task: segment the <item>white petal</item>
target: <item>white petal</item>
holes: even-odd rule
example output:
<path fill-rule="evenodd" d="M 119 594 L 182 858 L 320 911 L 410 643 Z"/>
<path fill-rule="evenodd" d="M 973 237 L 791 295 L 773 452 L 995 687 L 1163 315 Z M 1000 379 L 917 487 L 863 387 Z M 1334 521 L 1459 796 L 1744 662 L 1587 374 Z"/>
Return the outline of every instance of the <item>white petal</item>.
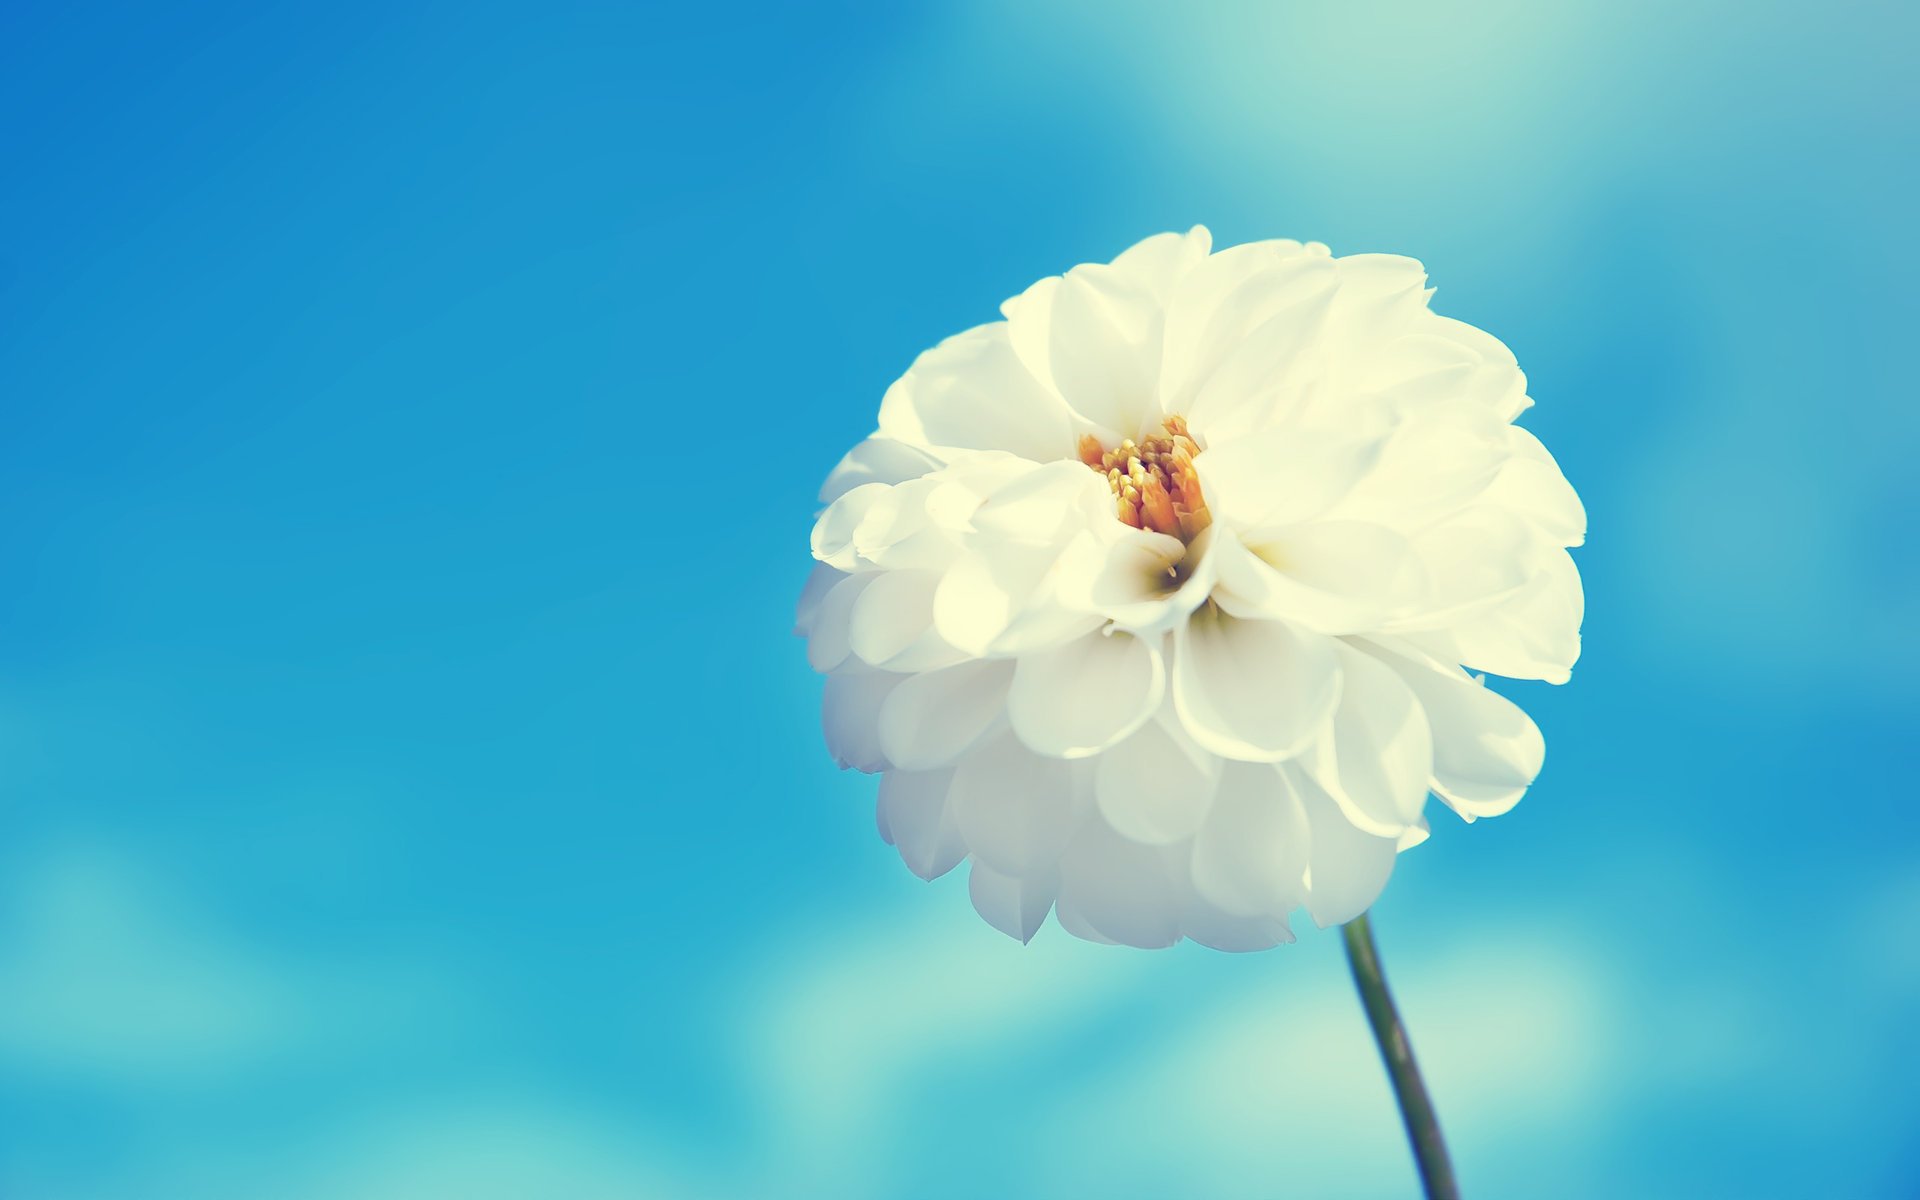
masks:
<path fill-rule="evenodd" d="M 1375 522 L 1411 534 L 1426 528 L 1475 503 L 1479 503 L 1512 454 L 1505 448 L 1508 427 L 1472 408 L 1453 405 L 1443 411 L 1431 410 L 1398 421 L 1382 442 L 1375 466 L 1326 515 L 1330 518 Z"/>
<path fill-rule="evenodd" d="M 1308 862 L 1309 844 L 1306 818 L 1298 797 L 1278 769 L 1270 765 L 1226 762 L 1211 809 L 1192 846 L 1191 869 L 1194 890 L 1206 902 L 1230 916 L 1283 918 L 1304 895 L 1303 875 Z"/>
<path fill-rule="evenodd" d="M 1504 430 L 1511 455 L 1488 489 L 1485 502 L 1510 509 L 1534 525 L 1546 537 L 1562 548 L 1584 544 L 1587 520 L 1583 504 L 1550 453 L 1529 431 L 1510 425 Z"/>
<path fill-rule="evenodd" d="M 841 581 L 848 577 L 845 573 L 823 563 L 817 563 L 808 576 L 796 606 L 795 633 L 804 637 L 810 633 L 826 595 Z"/>
<path fill-rule="evenodd" d="M 808 643 L 808 660 L 813 669 L 823 673 L 832 671 L 846 661 L 851 653 L 850 630 L 852 611 L 861 595 L 878 577 L 868 574 L 849 576 L 841 580 L 826 593 L 812 617 Z"/>
<path fill-rule="evenodd" d="M 966 846 L 951 813 L 948 797 L 953 771 L 918 772 L 890 770 L 881 778 L 877 817 L 907 867 L 924 880 L 936 879 L 950 870 L 966 856 Z"/>
<path fill-rule="evenodd" d="M 1395 671 L 1368 655 L 1343 644 L 1338 647 L 1343 674 L 1341 698 L 1329 736 L 1301 763 L 1315 781 L 1335 800 L 1351 824 L 1374 835 L 1397 838 L 1420 819 L 1434 764 L 1432 739 L 1425 714 L 1410 689 Z"/>
<path fill-rule="evenodd" d="M 1139 435 L 1158 418 L 1157 388 L 1161 311 L 1157 300 L 1139 284 L 1106 264 L 1091 264 L 1068 271 L 1052 294 L 1048 349 L 1051 378 L 1070 408 L 1099 430 L 1104 440 Z"/>
<path fill-rule="evenodd" d="M 932 509 L 951 488 L 937 476 L 892 486 L 865 509 L 852 533 L 852 546 L 861 563 L 885 569 L 943 569 L 960 553 L 957 541 Z"/>
<path fill-rule="evenodd" d="M 856 531 L 874 509 L 887 501 L 892 492 L 891 484 L 867 483 L 851 489 L 834 500 L 818 518 L 811 533 L 811 549 L 815 559 L 844 571 L 853 571 L 862 565 L 855 544 Z"/>
<path fill-rule="evenodd" d="M 879 418 L 881 434 L 924 447 L 1004 450 L 1038 462 L 1073 457 L 1076 448 L 1068 411 L 1057 396 L 1029 373 L 1013 350 L 1004 322 L 995 322 L 955 335 L 923 354 L 883 397 Z"/>
<path fill-rule="evenodd" d="M 1271 241 L 1229 247 L 1207 258 L 1182 277 L 1168 299 L 1160 389 L 1170 412 L 1191 413 L 1195 396 L 1229 355 L 1247 339 L 1249 332 L 1281 316 L 1307 327 L 1317 324 L 1312 307 L 1323 303 L 1336 271 L 1330 260 L 1308 255 L 1299 242 Z"/>
<path fill-rule="evenodd" d="M 1099 820 L 1091 820 L 1078 830 L 1060 862 L 1060 890 L 1056 905 L 1064 927 L 1070 921 L 1085 926 L 1111 942 L 1142 948 L 1159 948 L 1174 945 L 1181 937 L 1181 918 L 1187 905 L 1182 883 L 1164 849 L 1146 846 L 1123 837 Z"/>
<path fill-rule="evenodd" d="M 1102 934 L 1091 926 L 1075 910 L 1061 910 L 1056 906 L 1055 913 L 1056 919 L 1063 930 L 1077 939 L 1104 945 L 1113 945 L 1117 944 L 1113 939 Z"/>
<path fill-rule="evenodd" d="M 977 531 L 1001 540 L 1059 545 L 1065 536 L 1088 526 L 1094 519 L 1110 519 L 1113 511 L 1112 491 L 1102 477 L 1078 460 L 1045 464 L 993 489 L 974 514 L 972 524 Z"/>
<path fill-rule="evenodd" d="M 855 600 L 851 611 L 848 637 L 853 653 L 871 666 L 903 672 L 931 670 L 959 661 L 965 656 L 943 640 L 933 626 L 933 600 L 941 575 L 932 571 L 891 571 L 878 574 Z"/>
<path fill-rule="evenodd" d="M 1210 447 L 1193 461 L 1213 516 L 1243 531 L 1309 522 L 1339 502 L 1373 469 L 1386 442 L 1382 434 L 1296 430 L 1267 430 Z"/>
<path fill-rule="evenodd" d="M 1471 668 L 1513 678 L 1539 679 L 1557 684 L 1566 682 L 1581 650 L 1580 628 L 1584 613 L 1584 597 L 1580 578 L 1569 554 L 1556 549 L 1538 557 L 1535 578 L 1510 597 L 1479 617 L 1467 620 L 1448 631 L 1455 660 Z"/>
<path fill-rule="evenodd" d="M 1359 358 L 1429 319 L 1427 308 L 1426 272 L 1418 260 L 1390 254 L 1357 254 L 1334 259 L 1341 275 L 1330 319 L 1330 350 L 1345 357 Z"/>
<path fill-rule="evenodd" d="M 1113 259 L 1111 265 L 1115 271 L 1163 303 L 1171 296 L 1189 273 L 1206 261 L 1211 247 L 1211 233 L 1205 226 L 1195 225 L 1184 233 L 1167 232 L 1145 238 Z"/>
<path fill-rule="evenodd" d="M 1504 814 L 1517 803 L 1540 770 L 1544 760 L 1544 741 L 1538 728 L 1522 709 L 1461 671 L 1434 664 L 1417 655 L 1395 652 L 1376 643 L 1359 645 L 1399 673 L 1421 703 L 1431 728 L 1434 748 L 1433 791 L 1466 819 Z"/>
<path fill-rule="evenodd" d="M 1250 917 L 1228 915 L 1195 897 L 1182 922 L 1186 936 L 1191 940 L 1212 949 L 1233 953 L 1253 952 L 1296 941 L 1285 917 L 1263 915 Z"/>
<path fill-rule="evenodd" d="M 1172 691 L 1175 705 L 1188 733 L 1202 746 L 1225 757 L 1249 761 L 1276 761 L 1293 756 L 1312 742 L 1330 719 L 1339 695 L 1339 671 L 1331 640 L 1299 629 L 1283 621 L 1238 619 L 1211 605 L 1196 612 L 1175 634 Z"/>
<path fill-rule="evenodd" d="M 1200 827 L 1210 809 L 1221 761 L 1190 742 L 1175 720 L 1156 720 L 1148 722 L 1131 736 L 1099 756 L 1095 763 L 1095 795 L 1101 814 L 1114 829 L 1130 839 L 1150 844 L 1166 844 L 1190 838 Z"/>
<path fill-rule="evenodd" d="M 1083 601 L 1068 604 L 1060 594 L 1061 553 L 1052 548 L 1001 544 L 965 555 L 949 569 L 936 589 L 933 604 L 934 627 L 943 639 L 973 656 L 1014 655 L 1068 641 L 1103 624 L 1099 614 L 1085 609 Z"/>
<path fill-rule="evenodd" d="M 977 912 L 993 927 L 1025 943 L 1030 942 L 1052 907 L 1058 884 L 1051 876 L 1031 878 L 1004 875 L 976 861 L 971 868 L 969 889 L 972 902 Z"/>
<path fill-rule="evenodd" d="M 1109 263 L 1091 263 L 1042 280 L 999 307 L 1010 325 L 1010 339 L 1032 376 L 1047 383 L 1105 438 L 1139 435 L 1161 415 L 1156 401 L 1165 304 L 1183 277 L 1204 263 L 1213 237 L 1198 226 L 1184 234 L 1159 234 L 1141 242 Z"/>
<path fill-rule="evenodd" d="M 1224 609 L 1237 616 L 1288 619 L 1316 632 L 1334 635 L 1379 629 L 1392 618 L 1419 607 L 1425 590 L 1425 567 L 1405 537 L 1383 526 L 1353 521 L 1320 521 L 1237 538 L 1223 532 L 1216 541 L 1220 586 L 1215 594 Z"/>
<path fill-rule="evenodd" d="M 1124 531 L 1105 543 L 1077 542 L 1063 559 L 1062 601 L 1107 617 L 1120 627 L 1142 634 L 1165 632 L 1204 601 L 1214 585 L 1214 568 L 1207 550 L 1214 536 L 1211 529 L 1202 533 L 1190 548 L 1171 536 L 1121 527 Z"/>
<path fill-rule="evenodd" d="M 894 484 L 920 477 L 938 468 L 942 464 L 938 458 L 922 449 L 891 438 L 875 435 L 864 440 L 846 454 L 829 475 L 820 492 L 819 499 L 822 504 L 830 505 L 857 486 L 868 483 Z"/>
<path fill-rule="evenodd" d="M 949 800 L 959 827 L 976 858 L 1006 874 L 1029 876 L 1052 868 L 1085 806 L 1073 763 L 1032 753 L 1013 736 L 1004 734 L 975 746 L 958 763 Z"/>
<path fill-rule="evenodd" d="M 1040 753 L 1061 758 L 1082 758 L 1112 746 L 1141 726 L 1158 707 L 1165 690 L 1164 666 L 1158 649 L 1147 641 L 1124 632 L 1093 633 L 1054 649 L 1021 656 L 1008 698 L 1008 714 L 1014 731 L 1027 746 Z"/>
<path fill-rule="evenodd" d="M 1277 302 L 1275 315 L 1249 330 L 1239 342 L 1228 350 L 1200 387 L 1189 409 L 1194 427 L 1205 432 L 1210 445 L 1282 424 L 1291 426 L 1325 372 L 1325 359 L 1321 348 L 1331 292 L 1328 273 L 1317 266 L 1327 261 L 1303 257 L 1290 262 L 1286 289 L 1269 300 Z"/>
<path fill-rule="evenodd" d="M 1424 567 L 1427 583 L 1425 598 L 1417 609 L 1383 627 L 1395 632 L 1444 628 L 1467 621 L 1494 609 L 1519 592 L 1535 576 L 1537 537 L 1523 521 L 1507 511 L 1483 505 L 1468 509 L 1414 536 L 1412 546 Z"/>
<path fill-rule="evenodd" d="M 1038 586 L 1054 557 L 1051 548 L 1004 546 L 971 551 L 954 562 L 938 584 L 932 607 L 936 631 L 948 642 L 975 656 L 985 656 Z"/>
<path fill-rule="evenodd" d="M 1353 920 L 1367 910 L 1385 887 L 1397 854 L 1397 838 L 1376 836 L 1354 828 L 1331 798 L 1289 765 L 1290 781 L 1298 787 L 1310 828 L 1310 843 L 1306 903 L 1310 915 L 1321 928 Z"/>
<path fill-rule="evenodd" d="M 846 670 L 830 674 L 823 689 L 822 722 L 827 745 L 839 766 L 869 773 L 884 769 L 888 765 L 878 735 L 879 713 L 888 696 L 905 677 L 890 673 Z"/>
<path fill-rule="evenodd" d="M 891 692 L 878 717 L 878 739 L 886 758 L 897 767 L 912 770 L 925 770 L 949 765 L 977 740 L 1002 714 L 1014 664 L 1003 661 L 971 661 L 940 670 L 910 676 Z"/>

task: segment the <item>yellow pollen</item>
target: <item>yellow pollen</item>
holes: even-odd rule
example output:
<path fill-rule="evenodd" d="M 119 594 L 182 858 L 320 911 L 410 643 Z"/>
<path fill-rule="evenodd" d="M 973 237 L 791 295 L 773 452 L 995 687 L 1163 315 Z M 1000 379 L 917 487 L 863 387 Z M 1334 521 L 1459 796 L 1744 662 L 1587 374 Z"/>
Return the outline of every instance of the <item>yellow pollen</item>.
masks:
<path fill-rule="evenodd" d="M 1116 498 L 1116 515 L 1125 524 L 1190 541 L 1209 525 L 1211 520 L 1192 461 L 1200 450 L 1189 434 L 1184 418 L 1174 416 L 1162 421 L 1163 433 L 1150 436 L 1140 443 L 1125 438 L 1114 450 L 1105 450 L 1093 435 L 1084 435 L 1079 444 L 1079 459 L 1105 476 Z"/>

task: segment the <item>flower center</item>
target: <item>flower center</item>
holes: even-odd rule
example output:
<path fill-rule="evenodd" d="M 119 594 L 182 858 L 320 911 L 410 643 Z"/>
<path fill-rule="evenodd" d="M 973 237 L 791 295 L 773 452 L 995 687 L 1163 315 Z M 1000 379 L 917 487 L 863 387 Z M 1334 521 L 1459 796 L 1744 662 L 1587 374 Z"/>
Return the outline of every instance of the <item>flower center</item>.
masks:
<path fill-rule="evenodd" d="M 1079 445 L 1079 458 L 1091 468 L 1105 475 L 1116 499 L 1116 515 L 1125 524 L 1191 541 L 1212 522 L 1192 460 L 1199 452 L 1182 417 L 1169 416 L 1162 423 L 1163 433 L 1148 436 L 1140 443 L 1125 438 L 1116 449 L 1106 450 L 1092 434 L 1082 436 Z"/>

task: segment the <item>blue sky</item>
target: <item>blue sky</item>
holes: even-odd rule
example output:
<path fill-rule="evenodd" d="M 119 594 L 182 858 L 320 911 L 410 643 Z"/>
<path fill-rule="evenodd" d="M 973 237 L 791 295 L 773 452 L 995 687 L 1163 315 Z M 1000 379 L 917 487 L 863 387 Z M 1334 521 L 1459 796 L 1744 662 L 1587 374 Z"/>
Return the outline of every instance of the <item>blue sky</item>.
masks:
<path fill-rule="evenodd" d="M 1589 505 L 1587 654 L 1568 687 L 1514 686 L 1549 738 L 1547 772 L 1513 815 L 1448 826 L 1403 861 L 1375 923 L 1473 1196 L 1907 1196 L 1920 1186 L 1920 1109 L 1903 1066 L 1920 1056 L 1920 868 L 1906 774 L 1915 708 L 1912 398 L 1914 13 L 1893 5 L 1577 3 L 1104 5 L 981 2 L 930 6 L 333 5 L 13 6 L 0 21 L 0 565 L 0 1194 L 25 1200 L 476 1197 L 1400 1196 L 1413 1178 L 1333 934 L 1255 957 L 1089 947 L 1050 928 L 1023 949 L 972 918 L 960 879 L 920 884 L 873 835 L 870 779 L 836 773 L 818 741 L 818 687 L 789 631 L 817 483 L 915 353 L 1041 276 L 1200 221 L 1223 243 L 1283 235 L 1422 258 L 1443 312 L 1492 329 L 1517 351 L 1539 404 L 1528 417 Z"/>

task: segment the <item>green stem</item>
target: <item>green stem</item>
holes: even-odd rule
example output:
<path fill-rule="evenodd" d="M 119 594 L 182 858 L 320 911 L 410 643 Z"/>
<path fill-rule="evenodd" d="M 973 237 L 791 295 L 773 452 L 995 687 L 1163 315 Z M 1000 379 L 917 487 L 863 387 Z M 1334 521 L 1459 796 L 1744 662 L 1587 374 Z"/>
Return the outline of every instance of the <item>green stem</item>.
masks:
<path fill-rule="evenodd" d="M 1458 1200 L 1459 1192 L 1434 1108 L 1422 1080 L 1408 1038 L 1393 1001 L 1384 976 L 1366 913 L 1343 926 L 1352 972 L 1374 1034 L 1384 1059 L 1417 1161 L 1426 1196 L 1431 1200 Z"/>

